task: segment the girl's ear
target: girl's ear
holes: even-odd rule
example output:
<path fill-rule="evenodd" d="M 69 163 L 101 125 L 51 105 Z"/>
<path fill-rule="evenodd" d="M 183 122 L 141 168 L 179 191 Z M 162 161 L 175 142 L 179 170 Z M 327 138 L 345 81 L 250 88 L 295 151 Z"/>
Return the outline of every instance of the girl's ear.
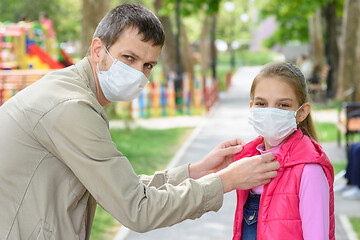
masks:
<path fill-rule="evenodd" d="M 311 106 L 310 103 L 307 102 L 303 104 L 303 105 L 298 111 L 296 115 L 296 121 L 299 123 L 305 120 L 307 116 L 308 116 L 311 110 Z"/>
<path fill-rule="evenodd" d="M 251 99 L 250 103 L 250 107 L 251 109 L 253 105 L 253 101 Z"/>

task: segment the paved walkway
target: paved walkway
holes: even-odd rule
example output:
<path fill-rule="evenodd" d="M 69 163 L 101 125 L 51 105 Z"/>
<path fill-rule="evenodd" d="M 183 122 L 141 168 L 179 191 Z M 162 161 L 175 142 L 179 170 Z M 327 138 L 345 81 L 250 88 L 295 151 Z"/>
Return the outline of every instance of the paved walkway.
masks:
<path fill-rule="evenodd" d="M 197 126 L 196 135 L 192 140 L 189 146 L 179 159 L 179 164 L 184 164 L 198 161 L 220 142 L 232 138 L 241 137 L 244 141 L 248 141 L 257 136 L 252 127 L 247 123 L 247 119 L 249 108 L 249 91 L 252 80 L 261 68 L 255 67 L 244 67 L 239 70 L 233 78 L 233 82 L 231 87 L 226 93 L 221 93 L 219 101 L 211 113 L 206 117 L 200 117 L 192 119 L 187 117 L 183 118 L 174 125 Z M 180 240 L 228 240 L 232 238 L 232 227 L 236 202 L 235 191 L 225 195 L 223 206 L 217 213 L 211 212 L 196 220 L 187 220 L 171 227 L 156 230 L 146 233 L 138 234 L 140 233 L 130 232 L 127 237 L 119 237 L 115 239 L 135 240 L 142 239 L 153 239 L 160 240 L 165 239 Z M 335 199 L 336 229 L 336 240 L 353 240 L 346 236 L 346 233 L 340 221 L 339 216 L 360 216 L 360 201 L 346 201 L 337 195 Z M 332 161 L 341 161 L 346 159 L 343 149 L 337 147 L 335 143 L 323 144 L 324 149 Z M 314 114 L 314 118 L 329 120 L 333 120 L 336 116 L 333 112 L 326 114 Z M 162 128 L 174 124 L 169 122 L 153 121 L 149 127 Z M 118 123 L 113 123 L 112 127 L 116 127 Z"/>

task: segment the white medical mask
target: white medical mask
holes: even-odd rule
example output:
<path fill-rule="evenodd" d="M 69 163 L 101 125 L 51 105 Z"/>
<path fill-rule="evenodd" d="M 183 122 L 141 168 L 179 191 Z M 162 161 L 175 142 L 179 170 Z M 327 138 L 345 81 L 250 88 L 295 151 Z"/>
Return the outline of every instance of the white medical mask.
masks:
<path fill-rule="evenodd" d="M 108 71 L 100 71 L 97 64 L 97 74 L 102 91 L 105 97 L 110 101 L 131 101 L 139 96 L 140 93 L 149 82 L 147 78 L 142 72 L 138 71 L 116 59 L 114 59 L 104 46 L 106 51 L 114 62 Z"/>
<path fill-rule="evenodd" d="M 250 108 L 249 124 L 253 126 L 256 132 L 260 135 L 272 146 L 277 146 L 287 137 L 297 129 L 296 115 L 297 111 L 304 105 L 302 105 L 295 111 L 290 111 L 274 108 Z"/>

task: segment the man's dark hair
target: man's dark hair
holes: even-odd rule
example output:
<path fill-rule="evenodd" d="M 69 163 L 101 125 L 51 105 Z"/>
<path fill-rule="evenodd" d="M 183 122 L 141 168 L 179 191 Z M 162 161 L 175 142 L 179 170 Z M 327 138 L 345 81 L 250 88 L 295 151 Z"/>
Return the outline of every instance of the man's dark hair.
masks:
<path fill-rule="evenodd" d="M 165 40 L 165 36 L 163 28 L 161 23 L 157 17 L 149 10 L 141 5 L 137 4 L 123 4 L 116 7 L 109 12 L 100 22 L 97 27 L 93 36 L 93 38 L 100 38 L 107 49 L 108 49 L 116 42 L 126 28 L 127 29 L 133 27 L 138 29 L 138 34 L 142 34 L 144 42 L 153 41 L 153 46 L 163 46 Z M 91 52 L 89 50 L 88 54 Z"/>

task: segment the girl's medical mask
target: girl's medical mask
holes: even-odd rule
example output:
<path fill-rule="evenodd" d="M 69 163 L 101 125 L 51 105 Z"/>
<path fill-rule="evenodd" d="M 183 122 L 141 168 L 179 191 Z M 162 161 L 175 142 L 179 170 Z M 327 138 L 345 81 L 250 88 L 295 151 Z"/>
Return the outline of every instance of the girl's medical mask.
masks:
<path fill-rule="evenodd" d="M 260 135 L 272 146 L 277 146 L 287 137 L 297 129 L 296 117 L 297 111 L 304 105 L 302 105 L 295 111 L 290 111 L 274 108 L 250 108 L 249 124 L 253 126 L 256 132 Z"/>
<path fill-rule="evenodd" d="M 97 74 L 101 88 L 105 97 L 110 101 L 131 101 L 136 98 L 137 98 L 140 93 L 149 82 L 146 76 L 142 72 L 138 71 L 116 59 L 113 58 L 108 51 L 104 45 L 106 51 L 114 62 L 108 71 L 100 71 L 97 63 Z"/>

